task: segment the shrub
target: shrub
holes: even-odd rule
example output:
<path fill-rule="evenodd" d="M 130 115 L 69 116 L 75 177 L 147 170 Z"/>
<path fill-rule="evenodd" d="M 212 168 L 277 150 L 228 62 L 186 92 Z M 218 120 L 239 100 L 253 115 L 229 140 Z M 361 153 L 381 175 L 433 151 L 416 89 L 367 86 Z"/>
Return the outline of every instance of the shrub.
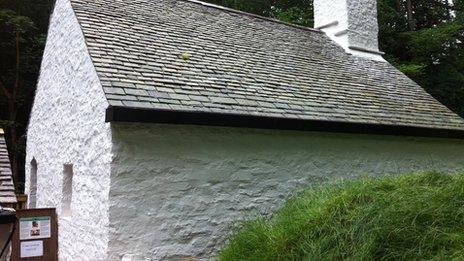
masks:
<path fill-rule="evenodd" d="M 408 175 L 396 177 L 368 178 L 322 185 L 310 188 L 288 201 L 285 206 L 269 219 L 262 218 L 245 223 L 242 229 L 235 233 L 226 247 L 220 252 L 220 260 L 407 260 L 430 259 L 440 260 L 457 258 L 464 259 L 464 175 L 446 175 L 434 173 Z"/>

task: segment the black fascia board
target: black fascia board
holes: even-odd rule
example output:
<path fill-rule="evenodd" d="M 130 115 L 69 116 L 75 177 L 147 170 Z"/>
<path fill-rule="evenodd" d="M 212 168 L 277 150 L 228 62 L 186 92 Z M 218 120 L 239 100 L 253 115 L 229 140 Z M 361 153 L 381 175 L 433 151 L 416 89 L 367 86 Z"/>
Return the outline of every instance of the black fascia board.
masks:
<path fill-rule="evenodd" d="M 150 123 L 176 124 L 214 126 L 251 128 L 285 130 L 311 131 L 322 132 L 351 133 L 381 135 L 406 136 L 427 137 L 460 139 L 464 139 L 464 130 L 452 129 L 444 129 L 420 127 L 376 124 L 359 123 L 319 120 L 295 119 L 237 114 L 194 111 L 167 110 L 161 109 L 145 109 L 125 107 L 109 106 L 106 111 L 106 122 L 127 122 Z"/>

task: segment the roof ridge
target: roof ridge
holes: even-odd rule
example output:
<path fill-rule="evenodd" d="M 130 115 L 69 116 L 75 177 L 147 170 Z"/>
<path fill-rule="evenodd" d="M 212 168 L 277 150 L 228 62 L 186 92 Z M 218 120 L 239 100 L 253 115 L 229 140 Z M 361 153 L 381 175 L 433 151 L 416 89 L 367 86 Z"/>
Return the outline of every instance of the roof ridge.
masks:
<path fill-rule="evenodd" d="M 260 19 L 272 22 L 277 23 L 296 28 L 308 31 L 319 33 L 324 33 L 321 30 L 314 28 L 299 25 L 283 21 L 277 19 L 251 13 L 234 9 L 202 1 L 198 0 L 178 0 L 184 2 L 191 3 L 204 6 L 207 7 L 227 12 L 231 12 L 233 13 Z"/>

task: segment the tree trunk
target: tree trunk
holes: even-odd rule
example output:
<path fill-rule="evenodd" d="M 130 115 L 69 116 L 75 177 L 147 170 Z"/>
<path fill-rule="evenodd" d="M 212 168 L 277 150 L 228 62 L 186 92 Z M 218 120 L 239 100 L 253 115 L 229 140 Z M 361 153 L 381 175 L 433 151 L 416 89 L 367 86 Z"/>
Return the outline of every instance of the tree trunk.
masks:
<path fill-rule="evenodd" d="M 17 186 L 17 182 L 19 182 L 19 175 L 18 146 L 19 138 L 18 138 L 16 121 L 17 119 L 18 108 L 16 99 L 19 92 L 20 84 L 20 48 L 19 41 L 20 37 L 19 32 L 16 32 L 15 43 L 16 41 L 16 65 L 15 82 L 12 91 L 4 90 L 8 101 L 9 115 L 9 119 L 10 125 L 8 129 L 10 144 L 9 150 L 10 160 L 13 179 L 15 185 Z M 2 87 L 6 87 L 2 85 Z"/>
<path fill-rule="evenodd" d="M 402 12 L 404 8 L 403 7 L 403 0 L 397 0 L 396 3 L 396 9 L 397 7 L 396 11 L 401 12 Z"/>
<path fill-rule="evenodd" d="M 409 28 L 411 31 L 415 31 L 416 27 L 416 24 L 413 15 L 413 9 L 412 0 L 406 0 L 406 11 Z"/>

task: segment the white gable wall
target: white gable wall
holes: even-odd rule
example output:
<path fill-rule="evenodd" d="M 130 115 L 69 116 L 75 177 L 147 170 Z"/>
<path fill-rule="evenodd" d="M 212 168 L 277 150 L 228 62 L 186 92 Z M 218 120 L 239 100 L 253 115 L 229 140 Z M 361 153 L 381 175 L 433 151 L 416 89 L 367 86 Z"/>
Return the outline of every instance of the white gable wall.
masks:
<path fill-rule="evenodd" d="M 363 135 L 348 135 L 323 133 L 173 125 L 139 124 L 117 124 L 113 126 L 114 151 L 116 156 L 112 170 L 110 198 L 110 241 L 109 248 L 111 260 L 119 260 L 125 256 L 128 260 L 158 260 L 162 259 L 177 260 L 181 257 L 198 257 L 206 259 L 212 256 L 230 232 L 230 227 L 238 221 L 253 217 L 259 213 L 267 214 L 278 208 L 291 193 L 318 181 L 366 175 L 396 174 L 417 171 L 436 170 L 451 173 L 464 170 L 464 141 L 454 140 Z"/>
<path fill-rule="evenodd" d="M 110 124 L 105 123 L 105 110 L 108 105 L 86 47 L 82 32 L 68 0 L 57 0 L 51 21 L 36 94 L 28 131 L 26 177 L 26 194 L 30 187 L 30 163 L 34 157 L 38 165 L 37 178 L 37 207 L 56 207 L 59 215 L 59 255 L 61 260 L 107 260 L 108 226 L 108 201 L 111 152 L 111 133 Z M 63 175 L 64 164 L 73 164 L 71 216 L 63 218 L 61 214 Z"/>

